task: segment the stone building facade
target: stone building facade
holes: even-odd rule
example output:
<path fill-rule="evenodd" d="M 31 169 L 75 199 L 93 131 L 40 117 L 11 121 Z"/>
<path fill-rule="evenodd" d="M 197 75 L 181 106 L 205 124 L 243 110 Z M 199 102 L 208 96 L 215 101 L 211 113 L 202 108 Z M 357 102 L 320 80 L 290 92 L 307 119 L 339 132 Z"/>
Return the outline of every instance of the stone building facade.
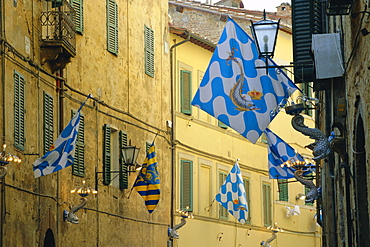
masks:
<path fill-rule="evenodd" d="M 332 145 L 333 153 L 320 163 L 320 177 L 322 192 L 321 201 L 318 205 L 322 215 L 317 221 L 323 226 L 323 246 L 368 246 L 370 229 L 369 216 L 370 209 L 369 204 L 370 199 L 369 194 L 370 183 L 369 178 L 369 97 L 368 80 L 370 75 L 368 60 L 370 49 L 368 42 L 369 19 L 368 2 L 355 0 L 342 2 L 328 1 L 322 5 L 315 5 L 316 12 L 311 11 L 310 14 L 318 16 L 316 23 L 320 22 L 320 33 L 316 33 L 324 38 L 325 42 L 321 42 L 313 37 L 312 46 L 306 48 L 313 51 L 313 57 L 315 62 L 314 83 L 313 87 L 318 94 L 321 102 L 317 110 L 317 124 L 327 136 L 334 130 L 336 136 Z M 296 0 L 292 2 L 293 10 L 303 2 Z M 337 64 L 341 73 L 337 74 L 332 65 Z M 307 22 L 307 28 L 315 21 Z M 336 37 L 330 40 L 325 37 Z"/>
<path fill-rule="evenodd" d="M 0 246 L 144 246 L 167 246 L 167 230 L 171 223 L 171 154 L 170 133 L 167 122 L 170 118 L 170 82 L 168 39 L 168 5 L 166 1 L 126 1 L 116 0 L 93 1 L 73 0 L 69 1 L 55 0 L 21 1 L 0 1 L 1 37 L 1 107 L 0 136 L 3 143 L 7 144 L 7 151 L 21 158 L 21 163 L 10 162 L 7 166 L 8 173 L 1 179 L 0 204 Z M 155 144 L 161 183 L 161 196 L 158 206 L 152 214 L 148 213 L 143 200 L 135 190 L 131 191 L 137 173 L 131 171 L 134 167 L 127 167 L 121 162 L 120 151 L 122 146 L 133 145 L 141 148 L 137 161 L 141 165 L 146 155 L 146 147 L 155 139 Z M 70 120 L 74 111 L 78 109 L 89 93 L 93 95 L 82 109 L 82 118 L 77 145 L 75 163 L 71 166 L 46 176 L 34 178 L 32 163 L 44 154 Z M 86 180 L 86 184 L 98 190 L 98 194 L 87 196 L 87 205 L 76 213 L 79 223 L 73 224 L 63 220 L 63 212 L 80 203 L 79 195 L 69 193 L 71 189 L 82 185 L 82 180 Z"/>

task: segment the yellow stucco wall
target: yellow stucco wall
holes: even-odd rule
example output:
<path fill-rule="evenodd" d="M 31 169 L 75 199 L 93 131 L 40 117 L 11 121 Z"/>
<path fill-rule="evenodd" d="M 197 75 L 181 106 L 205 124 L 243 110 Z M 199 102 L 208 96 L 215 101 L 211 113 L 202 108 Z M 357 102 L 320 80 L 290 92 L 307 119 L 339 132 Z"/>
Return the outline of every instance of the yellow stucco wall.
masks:
<path fill-rule="evenodd" d="M 258 246 L 260 242 L 271 237 L 271 233 L 263 224 L 262 199 L 262 183 L 270 184 L 273 202 L 272 211 L 272 222 L 287 230 L 278 234 L 278 239 L 271 243 L 271 246 L 287 246 L 291 243 L 298 242 L 305 247 L 320 246 L 320 229 L 316 224 L 314 218 L 316 207 L 305 205 L 303 201 L 297 201 L 295 197 L 299 193 L 304 193 L 304 188 L 299 182 L 289 183 L 289 202 L 278 201 L 279 196 L 277 182 L 268 178 L 267 161 L 267 145 L 260 141 L 253 144 L 230 128 L 225 129 L 218 127 L 216 118 L 193 106 L 191 116 L 180 113 L 180 102 L 179 73 L 181 69 L 192 71 L 192 95 L 196 93 L 203 74 L 206 70 L 211 57 L 212 53 L 190 42 L 186 42 L 176 48 L 173 59 L 175 68 L 174 72 L 176 103 L 176 121 L 175 138 L 177 142 L 176 151 L 177 168 L 176 173 L 176 190 L 179 194 L 181 182 L 179 169 L 181 160 L 189 160 L 193 162 L 193 191 L 194 219 L 188 219 L 186 224 L 183 228 L 179 229 L 180 239 L 174 241 L 174 246 Z M 239 164 L 241 168 L 243 177 L 250 180 L 250 206 L 251 219 L 249 224 L 241 225 L 230 213 L 227 220 L 219 219 L 218 211 L 220 207 L 217 202 L 212 202 L 220 187 L 218 175 L 219 171 L 228 173 L 236 159 L 240 159 Z M 282 110 L 269 126 L 274 132 L 304 155 L 312 155 L 304 147 L 313 141 L 294 130 L 290 123 L 291 117 Z M 278 61 L 289 62 L 292 56 L 290 35 L 280 31 L 276 56 Z M 296 205 L 300 205 L 301 214 L 297 216 L 286 217 L 285 205 L 292 208 Z M 172 34 L 171 38 L 172 44 L 182 42 L 182 38 Z M 311 117 L 305 116 L 305 125 L 313 127 L 314 123 Z M 180 207 L 180 195 L 176 195 L 175 202 L 175 207 Z M 180 223 L 180 218 L 176 217 L 176 223 Z"/>

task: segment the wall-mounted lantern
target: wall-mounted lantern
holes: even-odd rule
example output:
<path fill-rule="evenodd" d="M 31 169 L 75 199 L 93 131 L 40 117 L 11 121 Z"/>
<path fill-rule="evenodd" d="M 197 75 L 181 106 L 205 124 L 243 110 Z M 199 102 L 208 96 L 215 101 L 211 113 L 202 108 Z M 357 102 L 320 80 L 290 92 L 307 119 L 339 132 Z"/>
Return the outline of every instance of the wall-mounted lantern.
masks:
<path fill-rule="evenodd" d="M 94 189 L 90 187 L 86 186 L 86 181 L 84 180 L 82 181 L 83 185 L 78 187 L 77 187 L 70 191 L 72 194 L 76 193 L 81 197 L 80 200 L 81 200 L 80 204 L 71 207 L 70 211 L 64 210 L 63 215 L 64 221 L 67 221 L 71 223 L 78 224 L 78 218 L 75 214 L 75 213 L 86 205 L 87 201 L 86 197 L 91 194 L 97 194 L 98 192 Z"/>
<path fill-rule="evenodd" d="M 136 172 L 140 170 L 142 166 L 138 164 L 137 161 L 138 154 L 140 150 L 140 148 L 135 146 L 125 146 L 121 148 L 121 155 L 123 159 L 123 163 L 126 167 L 127 165 L 127 170 L 125 172 L 129 173 L 132 172 Z M 105 171 L 99 172 L 95 172 L 95 187 L 97 191 L 98 189 L 98 182 L 99 178 L 98 175 L 101 174 L 119 174 L 121 178 L 123 171 L 121 170 L 119 171 L 108 171 L 110 172 Z M 110 185 L 108 184 L 110 183 L 106 184 L 104 185 Z"/>
<path fill-rule="evenodd" d="M 266 13 L 264 9 L 263 16 L 263 20 L 253 23 L 251 20 L 251 29 L 254 40 L 255 40 L 258 51 L 260 58 L 265 58 L 266 64 L 266 74 L 268 71 L 268 59 L 274 56 L 275 47 L 279 28 L 280 18 L 277 22 L 270 20 L 266 20 Z"/>
<path fill-rule="evenodd" d="M 3 150 L 0 154 L 0 179 L 1 179 L 5 176 L 7 172 L 7 167 L 5 166 L 11 162 L 20 163 L 21 163 L 21 159 L 16 156 L 9 153 L 6 153 L 6 144 L 3 144 Z"/>

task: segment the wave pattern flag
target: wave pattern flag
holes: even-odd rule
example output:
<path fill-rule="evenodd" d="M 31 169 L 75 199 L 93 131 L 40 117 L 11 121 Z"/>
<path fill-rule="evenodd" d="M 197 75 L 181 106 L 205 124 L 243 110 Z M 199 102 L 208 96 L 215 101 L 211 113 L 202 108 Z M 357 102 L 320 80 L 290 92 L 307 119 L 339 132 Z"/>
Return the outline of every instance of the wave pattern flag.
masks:
<path fill-rule="evenodd" d="M 242 224 L 244 224 L 248 217 L 248 208 L 246 194 L 242 176 L 240 170 L 238 163 L 235 164 L 229 173 L 221 187 L 219 192 L 215 198 L 218 202 Z"/>
<path fill-rule="evenodd" d="M 38 159 L 33 163 L 33 167 L 34 173 L 35 178 L 53 173 L 69 166 L 73 164 L 74 160 L 75 149 L 78 132 L 80 121 L 80 112 L 82 108 L 86 102 L 91 96 L 90 94 L 83 104 L 82 104 L 68 124 L 64 129 L 46 154 L 42 157 Z"/>
<path fill-rule="evenodd" d="M 159 201 L 160 197 L 160 183 L 159 174 L 157 168 L 157 163 L 154 142 L 150 147 L 139 174 L 135 182 L 134 187 L 143 198 L 148 211 L 152 213 L 156 207 Z"/>
<path fill-rule="evenodd" d="M 294 178 L 294 173 L 295 169 L 292 167 L 286 167 L 288 166 L 280 167 L 283 163 L 289 160 L 294 161 L 304 161 L 304 157 L 297 153 L 294 148 L 293 148 L 274 133 L 270 129 L 266 128 L 265 132 L 268 143 L 268 160 L 269 174 L 271 179 L 285 179 Z M 305 175 L 310 174 L 313 170 L 312 166 L 308 165 L 303 170 Z"/>
<path fill-rule="evenodd" d="M 276 110 L 278 105 L 285 105 L 286 100 L 297 88 L 294 84 L 281 69 L 268 68 L 268 75 L 265 68 L 257 69 L 255 67 L 266 66 L 265 60 L 260 59 L 258 53 L 255 43 L 243 29 L 233 20 L 229 18 L 224 29 L 198 90 L 192 101 L 192 105 L 196 106 L 205 111 L 227 125 L 234 129 L 253 143 L 257 141 L 259 137 L 275 116 L 272 112 Z M 270 66 L 276 65 L 270 58 L 268 62 Z"/>

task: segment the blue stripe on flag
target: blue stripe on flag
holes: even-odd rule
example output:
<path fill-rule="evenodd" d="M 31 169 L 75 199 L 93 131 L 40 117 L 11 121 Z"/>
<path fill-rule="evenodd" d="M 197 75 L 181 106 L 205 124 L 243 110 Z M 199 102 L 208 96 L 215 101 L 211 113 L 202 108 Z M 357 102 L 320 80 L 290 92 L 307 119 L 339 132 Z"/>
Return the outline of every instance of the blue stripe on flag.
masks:
<path fill-rule="evenodd" d="M 242 28 L 233 20 L 229 19 L 226 24 L 214 53 L 209 64 L 201 83 L 192 101 L 192 105 L 196 106 L 213 116 L 225 124 L 229 126 L 254 143 L 255 143 L 267 126 L 275 116 L 271 113 L 280 103 L 285 101 L 297 88 L 294 84 L 281 69 L 268 68 L 268 75 L 266 75 L 266 69 L 256 69 L 255 66 L 265 66 L 265 61 L 259 58 L 256 46 L 254 42 Z M 273 61 L 269 59 L 269 65 L 276 65 Z"/>

